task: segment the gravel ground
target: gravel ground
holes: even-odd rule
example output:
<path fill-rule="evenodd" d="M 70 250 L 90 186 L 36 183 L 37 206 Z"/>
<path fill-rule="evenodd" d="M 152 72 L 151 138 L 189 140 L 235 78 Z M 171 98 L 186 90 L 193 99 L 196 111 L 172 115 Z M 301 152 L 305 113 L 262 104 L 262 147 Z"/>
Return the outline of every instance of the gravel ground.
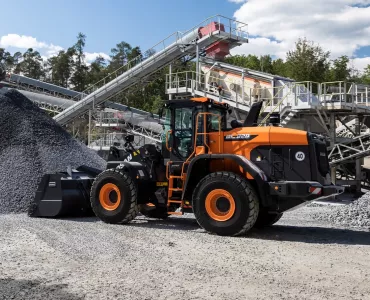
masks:
<path fill-rule="evenodd" d="M 367 193 L 349 205 L 335 206 L 328 207 L 325 211 L 325 213 L 313 212 L 312 217 L 315 219 L 325 221 L 338 225 L 348 227 L 356 227 L 365 229 L 370 230 L 370 193 Z"/>
<path fill-rule="evenodd" d="M 0 208 L 0 213 L 19 212 L 26 212 L 33 198 L 39 181 L 45 173 L 53 173 L 66 170 L 69 165 L 73 168 L 83 165 L 104 169 L 106 164 L 95 152 L 73 138 L 51 118 L 43 111 L 36 106 L 27 98 L 15 90 L 5 91 L 0 90 Z"/>
<path fill-rule="evenodd" d="M 192 215 L 181 217 L 172 217 L 165 221 L 156 220 L 139 217 L 130 225 L 111 225 L 100 222 L 96 218 L 59 220 L 29 218 L 24 214 L 0 215 L 0 299 L 194 299 L 370 299 L 370 232 L 353 229 L 335 228 L 323 221 L 313 220 L 310 216 L 318 211 L 324 213 L 329 207 L 305 207 L 286 214 L 276 226 L 263 230 L 253 230 L 248 236 L 240 238 L 222 237 L 208 234 L 198 227 Z"/>

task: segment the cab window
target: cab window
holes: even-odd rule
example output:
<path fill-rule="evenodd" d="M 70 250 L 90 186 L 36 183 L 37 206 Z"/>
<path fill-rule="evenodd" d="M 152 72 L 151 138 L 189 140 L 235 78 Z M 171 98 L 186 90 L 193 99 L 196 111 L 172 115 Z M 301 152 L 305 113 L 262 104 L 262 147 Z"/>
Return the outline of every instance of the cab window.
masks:
<path fill-rule="evenodd" d="M 219 109 L 215 108 L 210 108 L 209 111 L 212 115 L 208 115 L 207 121 L 208 125 L 208 130 L 209 132 L 213 132 L 218 131 L 223 129 L 224 116 L 223 112 Z"/>
<path fill-rule="evenodd" d="M 193 132 L 193 108 L 175 108 L 175 128 L 174 133 L 175 139 L 175 143 L 174 147 L 177 152 L 182 158 L 186 158 L 190 155 L 192 151 L 193 137 L 192 138 Z"/>

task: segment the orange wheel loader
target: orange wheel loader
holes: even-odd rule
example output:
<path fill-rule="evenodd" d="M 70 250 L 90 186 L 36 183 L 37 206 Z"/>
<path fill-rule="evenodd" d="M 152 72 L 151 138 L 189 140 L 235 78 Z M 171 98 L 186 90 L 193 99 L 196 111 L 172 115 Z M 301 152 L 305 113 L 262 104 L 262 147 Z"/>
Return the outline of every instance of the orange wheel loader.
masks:
<path fill-rule="evenodd" d="M 30 216 L 56 217 L 68 212 L 71 205 L 77 205 L 77 199 L 81 199 L 80 209 L 86 211 L 91 209 L 96 216 L 107 223 L 122 224 L 130 222 L 140 213 L 149 217 L 164 218 L 173 215 L 181 215 L 185 212 L 193 212 L 199 225 L 209 232 L 221 235 L 234 236 L 244 234 L 254 227 L 268 226 L 277 222 L 285 211 L 310 201 L 342 193 L 344 187 L 332 185 L 325 139 L 317 135 L 309 132 L 279 127 L 274 117 L 269 126 L 257 126 L 262 103 L 253 104 L 244 122 L 234 120 L 228 126 L 227 117 L 229 110 L 228 105 L 205 98 L 194 98 L 187 100 L 171 100 L 166 102 L 160 114 L 164 129 L 163 140 L 161 147 L 150 144 L 145 145 L 138 149 L 132 147 L 133 136 L 127 135 L 127 151 L 122 155 L 111 151 L 115 159 L 108 162 L 106 170 L 97 175 L 95 171 L 83 169 L 48 180 L 53 175 L 46 175 L 39 187 Z M 69 192 L 64 191 L 62 185 L 71 187 Z M 51 197 L 57 201 L 49 201 Z"/>

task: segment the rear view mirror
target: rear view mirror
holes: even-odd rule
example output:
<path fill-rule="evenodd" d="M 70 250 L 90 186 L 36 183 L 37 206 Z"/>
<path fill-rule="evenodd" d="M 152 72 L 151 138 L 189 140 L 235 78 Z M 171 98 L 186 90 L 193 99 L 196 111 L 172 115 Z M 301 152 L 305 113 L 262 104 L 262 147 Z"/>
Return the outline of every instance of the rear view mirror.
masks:
<path fill-rule="evenodd" d="M 125 138 L 125 139 L 127 142 L 132 143 L 134 140 L 134 135 L 127 135 Z"/>
<path fill-rule="evenodd" d="M 159 109 L 158 112 L 159 119 L 161 119 L 163 115 L 163 107 Z"/>

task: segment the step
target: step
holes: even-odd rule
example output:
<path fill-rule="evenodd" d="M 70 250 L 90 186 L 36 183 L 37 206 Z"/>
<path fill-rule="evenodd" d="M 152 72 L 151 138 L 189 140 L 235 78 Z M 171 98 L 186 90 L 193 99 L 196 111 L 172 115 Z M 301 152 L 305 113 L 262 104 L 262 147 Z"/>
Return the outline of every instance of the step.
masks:
<path fill-rule="evenodd" d="M 169 203 L 175 203 L 182 204 L 182 201 L 180 200 L 173 200 L 169 199 L 168 202 Z"/>
<path fill-rule="evenodd" d="M 169 188 L 170 191 L 176 191 L 181 192 L 184 190 L 181 188 Z"/>
<path fill-rule="evenodd" d="M 169 215 L 182 215 L 185 213 L 181 212 L 168 212 Z"/>

